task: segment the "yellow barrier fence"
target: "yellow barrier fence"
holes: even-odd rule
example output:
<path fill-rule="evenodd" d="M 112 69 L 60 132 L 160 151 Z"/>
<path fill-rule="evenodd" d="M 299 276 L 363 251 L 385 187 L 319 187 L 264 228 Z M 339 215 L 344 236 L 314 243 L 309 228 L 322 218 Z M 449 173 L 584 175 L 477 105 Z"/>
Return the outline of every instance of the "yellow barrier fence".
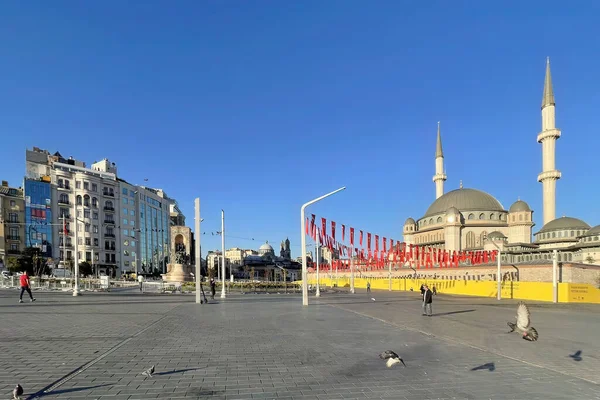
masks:
<path fill-rule="evenodd" d="M 420 285 L 426 283 L 431 287 L 435 286 L 438 293 L 446 294 L 496 298 L 497 294 L 497 283 L 493 281 L 463 280 L 403 279 L 392 279 L 392 291 L 399 291 L 419 291 Z M 501 297 L 507 299 L 516 299 L 553 302 L 552 282 L 532 282 L 504 281 L 501 287 Z M 592 285 L 588 284 L 558 283 L 558 302 L 563 303 L 593 303 L 600 304 L 600 289 Z M 367 278 L 354 278 L 354 285 L 355 289 L 365 289 L 368 281 L 371 283 L 371 289 L 389 290 L 389 278 L 383 278 L 371 279 Z M 320 279 L 321 286 L 331 286 L 335 284 L 339 287 L 350 287 L 350 277 L 330 278 L 325 277 Z M 313 285 L 317 284 L 314 276 L 309 276 L 308 284 Z"/>

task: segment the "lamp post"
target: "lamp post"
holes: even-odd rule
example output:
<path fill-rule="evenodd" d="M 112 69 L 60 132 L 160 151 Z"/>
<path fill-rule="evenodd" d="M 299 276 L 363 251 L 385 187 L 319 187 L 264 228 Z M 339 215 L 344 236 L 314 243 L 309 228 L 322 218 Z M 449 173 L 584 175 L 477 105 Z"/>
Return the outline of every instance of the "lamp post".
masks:
<path fill-rule="evenodd" d="M 346 189 L 346 187 L 342 187 L 334 191 L 312 200 L 306 203 L 301 206 L 301 240 L 302 262 L 302 283 L 303 305 L 308 307 L 308 288 L 307 275 L 308 273 L 307 268 L 306 245 L 305 222 L 305 210 L 308 206 L 317 202 L 336 193 Z"/>
<path fill-rule="evenodd" d="M 557 303 L 558 301 L 558 259 L 557 250 L 553 250 L 553 303 Z"/>
<path fill-rule="evenodd" d="M 79 288 L 79 265 L 78 242 L 78 224 L 79 220 L 77 217 L 77 200 L 74 205 L 75 213 L 74 218 L 75 222 L 75 226 L 74 241 L 75 241 L 74 248 L 74 264 L 75 262 L 74 269 L 74 283 L 73 296 L 75 297 L 80 295 Z"/>
<path fill-rule="evenodd" d="M 226 298 L 225 279 L 225 273 L 226 269 L 225 264 L 225 248 L 224 227 L 224 210 L 222 210 L 222 218 L 221 235 L 222 241 L 221 239 L 222 249 L 222 283 L 221 298 Z"/>
<path fill-rule="evenodd" d="M 320 271 L 319 273 L 320 265 L 320 243 L 319 245 L 320 231 L 318 227 L 317 229 L 317 240 L 315 244 L 315 249 L 316 249 L 315 253 L 316 261 L 316 291 L 315 295 L 316 297 L 320 297 Z"/>
<path fill-rule="evenodd" d="M 196 233 L 195 250 L 195 259 L 196 267 L 195 265 L 196 297 L 196 303 L 201 303 L 201 247 L 200 243 L 201 239 L 201 231 L 200 229 L 202 220 L 200 217 L 200 198 L 195 198 L 195 229 Z"/>

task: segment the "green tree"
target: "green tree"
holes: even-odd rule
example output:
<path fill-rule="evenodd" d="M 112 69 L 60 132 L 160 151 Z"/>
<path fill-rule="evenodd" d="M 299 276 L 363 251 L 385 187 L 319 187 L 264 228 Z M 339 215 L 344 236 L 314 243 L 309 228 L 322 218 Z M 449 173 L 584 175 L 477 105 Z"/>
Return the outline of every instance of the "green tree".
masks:
<path fill-rule="evenodd" d="M 93 274 L 93 270 L 92 266 L 89 262 L 85 261 L 79 263 L 79 274 L 84 276 L 88 276 Z"/>
<path fill-rule="evenodd" d="M 21 270 L 21 263 L 20 263 L 18 258 L 16 257 L 8 257 L 7 262 L 7 267 L 9 271 L 13 273 L 22 271 Z"/>

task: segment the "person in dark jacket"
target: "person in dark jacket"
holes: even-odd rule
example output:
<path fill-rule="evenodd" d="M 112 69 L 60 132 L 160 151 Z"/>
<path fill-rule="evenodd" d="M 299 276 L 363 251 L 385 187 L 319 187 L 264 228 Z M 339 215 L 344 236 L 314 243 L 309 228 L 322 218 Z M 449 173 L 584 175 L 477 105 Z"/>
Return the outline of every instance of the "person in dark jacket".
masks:
<path fill-rule="evenodd" d="M 431 317 L 432 315 L 432 305 L 433 293 L 426 284 L 423 288 L 424 289 L 423 298 L 423 316 L 427 315 L 427 316 Z"/>
<path fill-rule="evenodd" d="M 210 282 L 211 294 L 211 298 L 213 299 L 215 298 L 216 288 L 216 283 L 214 278 L 211 278 Z"/>

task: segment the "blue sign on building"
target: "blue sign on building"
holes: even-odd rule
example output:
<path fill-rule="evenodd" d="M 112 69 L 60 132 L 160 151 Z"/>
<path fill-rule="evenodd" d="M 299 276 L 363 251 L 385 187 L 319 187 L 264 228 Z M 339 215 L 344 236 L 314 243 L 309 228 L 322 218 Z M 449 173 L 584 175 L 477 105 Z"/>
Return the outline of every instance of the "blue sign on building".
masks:
<path fill-rule="evenodd" d="M 51 191 L 51 186 L 49 182 L 28 179 L 26 178 L 24 184 L 25 210 L 25 239 L 26 237 L 25 247 L 34 247 L 39 249 L 42 256 L 50 258 L 54 257 L 52 245 L 53 241 L 52 228 Z"/>

